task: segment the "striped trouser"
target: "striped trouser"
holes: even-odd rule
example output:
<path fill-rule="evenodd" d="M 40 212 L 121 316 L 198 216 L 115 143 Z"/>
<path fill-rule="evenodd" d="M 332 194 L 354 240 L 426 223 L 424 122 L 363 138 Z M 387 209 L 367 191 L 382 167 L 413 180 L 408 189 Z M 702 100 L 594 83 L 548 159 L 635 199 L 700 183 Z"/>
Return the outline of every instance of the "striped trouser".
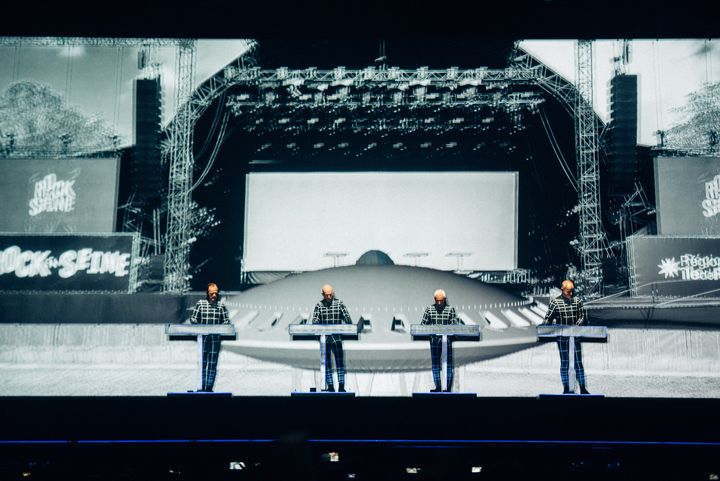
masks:
<path fill-rule="evenodd" d="M 325 376 L 326 378 L 326 383 L 328 386 L 333 385 L 333 371 L 331 359 L 331 353 L 335 360 L 335 364 L 337 368 L 338 385 L 344 386 L 345 380 L 345 373 L 344 354 L 342 340 L 331 335 L 326 338 Z"/>
<path fill-rule="evenodd" d="M 563 385 L 569 385 L 569 337 L 558 337 L 558 345 L 560 356 L 560 374 Z M 580 339 L 575 338 L 574 341 L 575 350 L 574 355 L 574 367 L 576 375 L 576 378 L 580 386 L 585 386 L 585 377 L 584 368 L 582 362 L 582 351 Z"/>
<path fill-rule="evenodd" d="M 442 386 L 441 381 L 442 357 L 442 336 L 430 336 L 430 346 L 432 366 L 432 373 L 434 382 L 436 386 Z M 453 380 L 454 369 L 453 366 L 453 359 L 452 338 L 448 337 L 447 356 L 447 382 L 446 389 L 451 391 Z"/>
<path fill-rule="evenodd" d="M 217 369 L 217 365 L 221 344 L 220 335 L 214 334 L 203 336 L 202 363 L 202 385 L 201 389 L 206 390 L 212 390 L 214 385 Z"/>

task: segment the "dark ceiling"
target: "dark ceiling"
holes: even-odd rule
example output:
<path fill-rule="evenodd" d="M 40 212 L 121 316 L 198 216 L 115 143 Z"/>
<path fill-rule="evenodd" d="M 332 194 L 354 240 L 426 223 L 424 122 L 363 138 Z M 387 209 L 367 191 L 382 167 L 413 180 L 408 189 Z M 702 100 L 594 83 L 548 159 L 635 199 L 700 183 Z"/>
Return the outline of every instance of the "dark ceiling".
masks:
<path fill-rule="evenodd" d="M 504 0 L 486 1 L 458 0 L 432 1 L 369 0 L 360 2 L 329 0 L 306 2 L 283 0 L 267 2 L 208 0 L 202 2 L 125 0 L 121 2 L 90 2 L 85 0 L 38 4 L 34 2 L 12 2 L 12 8 L 3 14 L 0 35 L 11 35 L 231 38 L 266 37 L 300 38 L 436 38 L 440 37 L 498 39 L 535 38 L 700 38 L 718 37 L 720 30 L 716 17 L 711 14 L 711 0 L 688 0 L 681 2 L 641 0 L 631 2 L 616 0 Z"/>

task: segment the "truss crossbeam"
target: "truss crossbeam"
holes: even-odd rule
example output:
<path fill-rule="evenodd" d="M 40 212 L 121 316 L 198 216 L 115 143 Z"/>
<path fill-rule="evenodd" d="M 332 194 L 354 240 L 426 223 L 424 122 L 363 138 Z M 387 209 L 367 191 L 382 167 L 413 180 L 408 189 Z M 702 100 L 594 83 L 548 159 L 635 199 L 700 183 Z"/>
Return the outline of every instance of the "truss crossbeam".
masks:
<path fill-rule="evenodd" d="M 62 46 L 110 47 L 128 47 L 148 45 L 161 46 L 174 46 L 187 41 L 186 39 L 168 38 L 124 38 L 102 37 L 0 37 L 0 45 L 20 47 L 31 46 L 45 47 Z"/>

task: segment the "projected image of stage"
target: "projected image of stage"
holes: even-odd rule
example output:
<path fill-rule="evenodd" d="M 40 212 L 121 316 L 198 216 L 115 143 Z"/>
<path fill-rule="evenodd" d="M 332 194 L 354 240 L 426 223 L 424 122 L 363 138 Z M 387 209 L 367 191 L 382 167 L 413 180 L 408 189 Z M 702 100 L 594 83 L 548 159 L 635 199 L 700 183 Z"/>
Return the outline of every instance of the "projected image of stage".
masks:
<path fill-rule="evenodd" d="M 720 373 L 720 166 L 716 120 L 720 46 L 716 40 L 586 40 L 433 39 L 351 40 L 280 38 L 210 40 L 193 38 L 0 38 L 0 113 L 0 479 L 258 479 L 339 480 L 616 479 L 717 480 Z"/>
<path fill-rule="evenodd" d="M 398 62 L 419 68 L 365 67 L 366 45 L 359 41 L 352 67 L 339 67 L 338 53 L 325 45 L 313 50 L 277 40 L 247 41 L 237 56 L 214 67 L 213 74 L 194 87 L 192 131 L 198 142 L 189 176 L 180 183 L 184 170 L 163 160 L 181 159 L 179 146 L 170 142 L 181 123 L 161 124 L 163 89 L 144 50 L 133 82 L 136 146 L 71 153 L 71 142 L 42 150 L 28 133 L 7 146 L 0 185 L 7 207 L 0 215 L 1 362 L 6 367 L 3 395 L 160 395 L 196 389 L 197 347 L 194 341 L 170 339 L 165 325 L 186 323 L 209 282 L 217 282 L 236 335 L 221 342 L 216 389 L 236 395 L 286 396 L 321 385 L 317 342 L 293 341 L 289 328 L 310 323 L 323 286 L 330 283 L 346 306 L 359 335 L 344 342 L 348 385 L 359 397 L 405 396 L 432 388 L 430 347 L 410 334 L 439 289 L 443 289 L 461 324 L 480 330 L 480 339 L 455 343 L 455 389 L 481 396 L 529 397 L 560 390 L 558 349 L 551 343 L 538 343 L 537 331 L 563 278 L 574 279 L 591 325 L 608 327 L 608 343 L 588 344 L 584 352 L 589 387 L 608 396 L 713 398 L 720 396 L 717 308 L 717 157 L 711 152 L 691 153 L 679 143 L 651 148 L 638 140 L 638 76 L 608 71 L 610 112 L 590 111 L 590 124 L 609 136 L 597 159 L 575 150 L 577 86 L 541 59 L 542 45 L 479 42 L 472 60 L 459 51 L 451 59 L 404 42 L 394 43 Z M 23 83 L 7 95 L 41 92 Z"/>

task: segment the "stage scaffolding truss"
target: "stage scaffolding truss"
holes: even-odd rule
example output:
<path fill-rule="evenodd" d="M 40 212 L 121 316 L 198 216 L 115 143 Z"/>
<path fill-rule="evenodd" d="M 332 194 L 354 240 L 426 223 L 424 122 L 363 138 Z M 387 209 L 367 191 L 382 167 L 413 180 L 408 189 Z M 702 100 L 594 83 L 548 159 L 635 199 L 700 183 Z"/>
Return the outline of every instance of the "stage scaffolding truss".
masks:
<path fill-rule="evenodd" d="M 167 138 L 162 145 L 162 159 L 169 164 L 168 217 L 165 241 L 165 291 L 184 292 L 189 289 L 189 256 L 192 239 L 187 224 L 190 218 L 193 167 L 193 135 L 195 123 L 209 106 L 231 87 L 245 88 L 245 92 L 228 96 L 227 105 L 235 115 L 242 115 L 249 109 L 271 108 L 280 104 L 287 108 L 318 109 L 331 110 L 335 108 L 372 110 L 381 113 L 400 108 L 410 109 L 418 107 L 470 109 L 493 108 L 511 112 L 528 111 L 534 114 L 543 97 L 522 86 L 538 86 L 556 98 L 575 119 L 580 208 L 582 272 L 587 294 L 597 293 L 602 285 L 600 254 L 607 240 L 599 218 L 598 153 L 598 120 L 588 99 L 592 99 L 592 45 L 590 41 L 579 41 L 578 62 L 578 87 L 574 86 L 515 45 L 508 69 L 475 68 L 430 69 L 425 67 L 412 70 L 393 67 L 350 69 L 341 66 L 326 70 L 314 68 L 298 69 L 280 68 L 271 70 L 255 67 L 252 55 L 243 55 L 192 91 L 196 47 L 194 39 L 123 39 L 54 37 L 34 38 L 3 38 L 18 45 L 95 45 L 99 46 L 174 45 L 178 46 L 176 87 L 177 115 L 166 128 Z M 408 128 L 408 124 L 389 125 L 380 120 L 370 128 Z M 248 52 L 252 52 L 257 43 L 248 40 Z"/>

